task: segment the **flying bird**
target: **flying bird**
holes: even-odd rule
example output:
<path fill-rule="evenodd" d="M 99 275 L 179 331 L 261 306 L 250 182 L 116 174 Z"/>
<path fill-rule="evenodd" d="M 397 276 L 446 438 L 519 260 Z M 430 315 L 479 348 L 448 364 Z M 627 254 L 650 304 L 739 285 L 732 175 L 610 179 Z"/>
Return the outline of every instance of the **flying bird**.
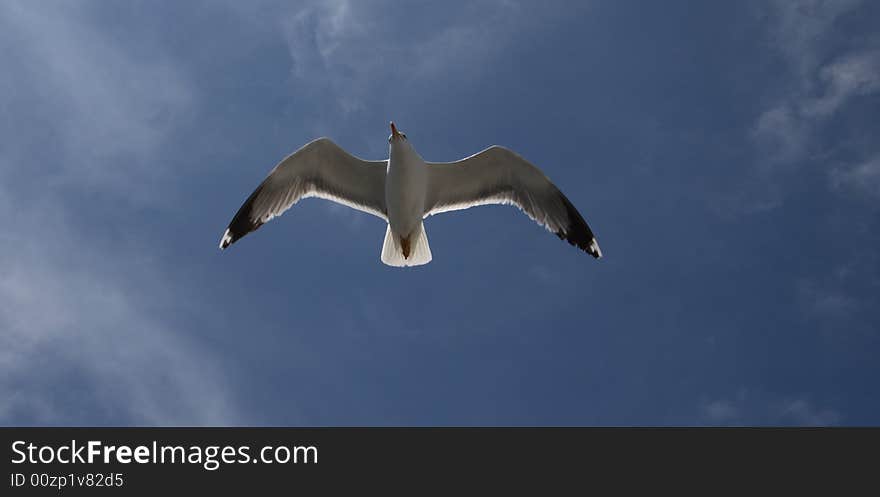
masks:
<path fill-rule="evenodd" d="M 514 204 L 536 222 L 566 241 L 598 259 L 602 254 L 593 232 L 580 214 L 562 192 L 535 166 L 511 150 L 500 146 L 493 146 L 459 161 L 435 163 L 424 161 L 407 138 L 392 121 L 388 160 L 368 161 L 353 156 L 327 138 L 319 138 L 307 144 L 280 162 L 246 200 L 231 221 L 220 242 L 220 248 L 224 249 L 286 211 L 301 199 L 311 197 L 324 198 L 375 215 L 387 223 L 381 258 L 382 263 L 398 267 L 423 265 L 433 260 L 422 220 L 431 215 L 488 204 Z"/>

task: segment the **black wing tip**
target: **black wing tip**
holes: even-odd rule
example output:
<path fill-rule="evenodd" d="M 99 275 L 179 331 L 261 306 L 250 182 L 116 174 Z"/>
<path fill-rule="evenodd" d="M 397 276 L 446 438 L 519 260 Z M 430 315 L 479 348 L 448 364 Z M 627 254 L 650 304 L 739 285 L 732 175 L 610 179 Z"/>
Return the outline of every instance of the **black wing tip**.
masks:
<path fill-rule="evenodd" d="M 602 252 L 592 231 L 583 218 L 573 205 L 564 195 L 559 194 L 566 208 L 569 223 L 565 230 L 556 233 L 559 238 L 563 239 L 597 259 L 602 258 Z"/>
<path fill-rule="evenodd" d="M 219 246 L 222 251 L 249 233 L 258 229 L 264 224 L 264 220 L 260 219 L 251 219 L 254 201 L 263 189 L 265 185 L 261 184 L 248 198 L 236 214 L 225 231 Z"/>
<path fill-rule="evenodd" d="M 220 250 L 224 250 L 236 241 L 240 237 L 235 235 L 230 229 L 227 229 L 221 239 L 219 246 Z"/>
<path fill-rule="evenodd" d="M 263 222 L 259 221 L 248 223 L 244 229 L 238 229 L 243 226 L 237 226 L 235 221 L 226 229 L 218 247 L 222 250 L 224 250 L 246 235 L 256 230 L 262 226 Z M 240 225 L 243 223 L 237 223 Z"/>
<path fill-rule="evenodd" d="M 595 237 L 590 238 L 588 242 L 582 242 L 580 237 L 574 236 L 573 230 L 568 232 L 557 232 L 556 234 L 561 240 L 565 240 L 571 245 L 576 247 L 592 256 L 596 259 L 601 259 L 603 255 Z"/>

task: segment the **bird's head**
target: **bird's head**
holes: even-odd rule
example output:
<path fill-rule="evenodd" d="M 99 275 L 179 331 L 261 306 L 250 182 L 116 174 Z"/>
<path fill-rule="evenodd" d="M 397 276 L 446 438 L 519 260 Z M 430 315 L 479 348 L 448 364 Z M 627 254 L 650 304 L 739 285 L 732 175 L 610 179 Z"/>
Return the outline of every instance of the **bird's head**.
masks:
<path fill-rule="evenodd" d="M 388 139 L 388 142 L 393 145 L 396 142 L 405 142 L 407 139 L 406 134 L 399 131 L 394 123 L 395 122 L 390 122 L 391 134 Z"/>
<path fill-rule="evenodd" d="M 389 143 L 389 158 L 396 156 L 405 160 L 409 157 L 413 157 L 420 158 L 413 145 L 408 140 L 406 134 L 399 131 L 395 124 L 391 121 L 390 125 L 391 129 L 391 134 L 388 139 Z"/>

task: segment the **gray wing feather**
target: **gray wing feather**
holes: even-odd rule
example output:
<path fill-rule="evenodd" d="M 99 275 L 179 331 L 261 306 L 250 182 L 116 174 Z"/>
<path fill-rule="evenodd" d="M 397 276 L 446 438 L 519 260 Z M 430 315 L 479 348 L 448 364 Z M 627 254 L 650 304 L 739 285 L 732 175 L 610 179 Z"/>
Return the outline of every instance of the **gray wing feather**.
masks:
<path fill-rule="evenodd" d="M 324 198 L 377 216 L 387 221 L 384 190 L 387 161 L 366 161 L 353 156 L 327 138 L 320 138 L 307 144 L 280 162 L 247 199 L 231 221 L 220 242 L 220 248 L 224 249 L 239 239 L 275 217 L 279 216 L 301 199 L 311 197 Z"/>
<path fill-rule="evenodd" d="M 517 206 L 533 220 L 558 236 L 599 259 L 602 254 L 593 233 L 580 214 L 565 196 L 539 169 L 517 154 L 503 147 L 494 146 L 457 162 L 441 163 L 428 163 L 428 192 L 425 208 L 425 216 L 489 204 L 509 204 Z"/>

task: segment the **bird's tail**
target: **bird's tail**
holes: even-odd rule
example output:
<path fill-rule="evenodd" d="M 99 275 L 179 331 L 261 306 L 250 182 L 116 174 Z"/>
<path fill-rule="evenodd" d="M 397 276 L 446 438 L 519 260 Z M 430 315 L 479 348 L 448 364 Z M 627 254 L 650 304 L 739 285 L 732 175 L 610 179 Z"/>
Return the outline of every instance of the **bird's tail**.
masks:
<path fill-rule="evenodd" d="M 423 223 L 420 222 L 417 226 L 405 240 L 391 231 L 390 224 L 387 227 L 383 245 L 381 255 L 382 262 L 390 266 L 400 267 L 421 265 L 426 264 L 432 260 L 432 256 L 427 237 L 425 232 Z"/>

